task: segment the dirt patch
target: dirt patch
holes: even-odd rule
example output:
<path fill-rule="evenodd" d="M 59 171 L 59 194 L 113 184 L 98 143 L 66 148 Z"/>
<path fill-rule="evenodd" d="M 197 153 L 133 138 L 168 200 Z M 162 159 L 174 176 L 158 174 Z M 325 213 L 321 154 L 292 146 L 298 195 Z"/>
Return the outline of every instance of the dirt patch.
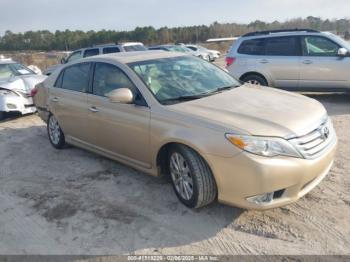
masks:
<path fill-rule="evenodd" d="M 77 206 L 71 203 L 61 203 L 56 206 L 55 207 L 46 209 L 46 210 L 43 214 L 44 217 L 49 221 L 55 221 L 60 220 L 74 216 L 77 212 Z"/>

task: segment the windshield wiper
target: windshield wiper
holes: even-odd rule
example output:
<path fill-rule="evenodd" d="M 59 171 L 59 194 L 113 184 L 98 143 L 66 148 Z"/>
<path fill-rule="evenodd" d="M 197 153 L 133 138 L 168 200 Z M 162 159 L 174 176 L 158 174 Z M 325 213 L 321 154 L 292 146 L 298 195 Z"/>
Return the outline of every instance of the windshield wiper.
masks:
<path fill-rule="evenodd" d="M 232 86 L 221 87 L 210 91 L 194 95 L 189 95 L 176 97 L 162 100 L 162 102 L 166 102 L 179 101 L 188 101 L 198 99 L 216 94 L 221 92 L 227 90 L 237 87 L 236 85 L 232 85 Z"/>
<path fill-rule="evenodd" d="M 160 102 L 164 102 L 181 101 L 188 101 L 202 98 L 203 97 L 207 95 L 201 94 L 197 95 L 194 95 L 182 96 L 171 98 L 165 99 Z"/>

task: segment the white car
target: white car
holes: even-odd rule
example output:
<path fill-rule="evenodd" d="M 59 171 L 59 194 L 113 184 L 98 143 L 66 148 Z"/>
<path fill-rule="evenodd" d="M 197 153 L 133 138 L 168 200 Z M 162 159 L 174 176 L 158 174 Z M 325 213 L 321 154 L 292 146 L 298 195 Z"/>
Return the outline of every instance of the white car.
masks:
<path fill-rule="evenodd" d="M 199 45 L 187 44 L 186 47 L 196 52 L 205 52 L 209 53 L 210 59 L 212 61 L 214 61 L 220 57 L 221 53 L 219 51 L 215 50 L 211 50 Z"/>
<path fill-rule="evenodd" d="M 41 75 L 37 75 L 35 72 L 21 64 L 15 62 L 10 59 L 0 59 L 0 120 L 2 120 L 7 112 L 18 112 L 22 114 L 22 115 L 37 112 L 32 100 L 31 92 L 35 85 L 45 80 L 46 76 Z"/>

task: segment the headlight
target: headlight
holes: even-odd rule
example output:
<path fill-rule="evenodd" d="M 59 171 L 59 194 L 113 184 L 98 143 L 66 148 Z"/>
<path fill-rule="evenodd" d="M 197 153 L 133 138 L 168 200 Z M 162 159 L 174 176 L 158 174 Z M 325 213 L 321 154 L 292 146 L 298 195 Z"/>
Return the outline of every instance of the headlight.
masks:
<path fill-rule="evenodd" d="M 226 138 L 234 145 L 243 150 L 257 155 L 269 157 L 280 156 L 288 156 L 293 157 L 302 158 L 301 154 L 295 149 L 293 145 L 286 140 L 281 138 L 270 137 L 248 136 L 244 135 L 226 134 Z"/>
<path fill-rule="evenodd" d="M 19 96 L 18 94 L 10 90 L 6 89 L 1 89 L 0 87 L 0 95 L 5 96 L 10 96 L 8 95 L 15 96 Z"/>
<path fill-rule="evenodd" d="M 11 93 L 11 91 L 4 89 L 0 89 L 0 95 L 10 95 Z"/>

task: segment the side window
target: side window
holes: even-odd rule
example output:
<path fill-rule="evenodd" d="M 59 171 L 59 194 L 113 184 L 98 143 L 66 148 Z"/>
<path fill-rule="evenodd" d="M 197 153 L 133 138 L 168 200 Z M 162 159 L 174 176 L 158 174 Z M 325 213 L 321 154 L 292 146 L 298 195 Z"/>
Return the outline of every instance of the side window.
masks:
<path fill-rule="evenodd" d="M 93 49 L 89 49 L 85 50 L 84 55 L 84 57 L 88 57 L 92 56 L 99 55 L 99 49 L 97 48 Z"/>
<path fill-rule="evenodd" d="M 68 57 L 67 62 L 71 62 L 77 60 L 81 58 L 81 51 L 78 51 L 73 53 Z"/>
<path fill-rule="evenodd" d="M 267 38 L 266 41 L 266 55 L 271 56 L 297 56 L 299 55 L 298 38 L 296 37 L 273 37 L 271 38 Z"/>
<path fill-rule="evenodd" d="M 238 50 L 238 53 L 242 54 L 251 55 L 263 55 L 264 53 L 265 39 L 259 38 L 261 39 L 255 39 L 243 41 Z"/>
<path fill-rule="evenodd" d="M 340 46 L 332 41 L 324 37 L 312 36 L 307 36 L 302 39 L 303 54 L 305 56 L 337 56 L 338 50 Z"/>
<path fill-rule="evenodd" d="M 90 63 L 83 63 L 75 65 L 69 67 L 64 70 L 62 82 L 61 88 L 66 89 L 79 92 L 85 92 L 88 90 L 89 80 Z"/>
<path fill-rule="evenodd" d="M 123 72 L 117 67 L 113 65 L 104 63 L 96 63 L 93 84 L 93 94 L 101 96 L 107 96 L 112 91 L 119 88 L 129 88 L 135 95 L 135 89 L 134 85 L 124 72 Z"/>
<path fill-rule="evenodd" d="M 120 52 L 120 49 L 117 47 L 107 47 L 103 49 L 103 54 L 116 53 Z"/>
<path fill-rule="evenodd" d="M 185 46 L 188 48 L 194 51 L 197 51 L 197 48 L 192 46 Z"/>

